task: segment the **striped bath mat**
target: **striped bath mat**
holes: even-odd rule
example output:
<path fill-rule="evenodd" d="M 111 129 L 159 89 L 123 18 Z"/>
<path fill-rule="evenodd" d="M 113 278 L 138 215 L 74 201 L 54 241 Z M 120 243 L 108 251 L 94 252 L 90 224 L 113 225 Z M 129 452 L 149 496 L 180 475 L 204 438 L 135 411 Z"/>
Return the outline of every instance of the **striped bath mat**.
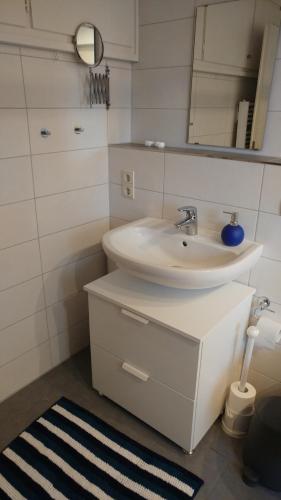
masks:
<path fill-rule="evenodd" d="M 67 399 L 63 398 L 34 422 L 0 454 L 0 499 L 27 499 L 42 500 L 51 498 L 60 500 L 69 499 L 141 499 L 169 499 L 194 498 L 203 483 L 201 479 L 179 466 L 152 452 L 127 437 L 87 411 Z"/>

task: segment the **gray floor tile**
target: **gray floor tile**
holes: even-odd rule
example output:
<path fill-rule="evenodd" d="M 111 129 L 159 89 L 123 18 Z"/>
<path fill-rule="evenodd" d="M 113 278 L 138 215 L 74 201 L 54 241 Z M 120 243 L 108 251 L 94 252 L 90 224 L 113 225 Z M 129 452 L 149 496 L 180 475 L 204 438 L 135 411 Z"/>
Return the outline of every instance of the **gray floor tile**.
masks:
<path fill-rule="evenodd" d="M 100 396 L 91 387 L 90 351 L 86 350 L 64 363 L 13 396 L 0 405 L 0 451 L 35 419 L 51 406 L 56 401 L 63 396 L 68 398 L 97 415 L 105 421 L 147 447 L 186 468 L 201 477 L 205 482 L 197 497 L 198 500 L 274 500 L 281 497 L 260 487 L 253 489 L 247 487 L 242 481 L 240 475 L 241 454 L 242 442 L 228 437 L 222 432 L 220 422 L 216 422 L 197 448 L 192 456 L 184 455 L 180 448 L 145 424 L 106 398 Z"/>
<path fill-rule="evenodd" d="M 241 466 L 230 464 L 228 464 L 221 478 L 217 483 L 210 496 L 209 495 L 209 500 L 276 500 L 281 498 L 281 494 L 266 489 L 259 486 L 252 488 L 245 485 L 241 478 Z"/>

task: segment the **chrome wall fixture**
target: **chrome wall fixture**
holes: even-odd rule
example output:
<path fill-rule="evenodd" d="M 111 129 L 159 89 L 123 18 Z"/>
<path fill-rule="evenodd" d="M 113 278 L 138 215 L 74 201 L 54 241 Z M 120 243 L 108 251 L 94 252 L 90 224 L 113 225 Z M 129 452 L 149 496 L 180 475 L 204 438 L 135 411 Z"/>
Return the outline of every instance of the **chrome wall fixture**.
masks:
<path fill-rule="evenodd" d="M 92 67 L 89 68 L 90 82 L 90 104 L 91 108 L 94 104 L 105 104 L 108 110 L 110 106 L 110 99 L 109 80 L 110 70 L 108 66 L 106 65 L 104 74 L 98 73 L 94 73 Z"/>
<path fill-rule="evenodd" d="M 40 133 L 41 137 L 46 138 L 48 138 L 51 134 L 50 130 L 46 129 L 47 128 L 42 128 L 40 131 Z"/>
<path fill-rule="evenodd" d="M 74 131 L 76 134 L 80 134 L 84 132 L 85 129 L 82 127 L 80 127 L 76 126 L 75 128 L 74 126 Z"/>
<path fill-rule="evenodd" d="M 41 137 L 45 139 L 51 136 L 51 132 L 50 130 L 46 128 L 42 128 L 40 131 L 40 133 Z M 75 126 L 73 129 L 74 133 L 78 135 L 83 133 L 86 130 L 83 127 L 79 126 Z"/>
<path fill-rule="evenodd" d="M 110 103 L 109 78 L 110 70 L 106 64 L 104 73 L 94 73 L 93 69 L 97 67 L 102 61 L 104 54 L 104 46 L 101 34 L 96 26 L 87 22 L 83 22 L 77 28 L 73 41 L 76 53 L 80 60 L 89 67 L 89 102 L 91 107 L 96 104 L 105 104 L 108 110 Z"/>

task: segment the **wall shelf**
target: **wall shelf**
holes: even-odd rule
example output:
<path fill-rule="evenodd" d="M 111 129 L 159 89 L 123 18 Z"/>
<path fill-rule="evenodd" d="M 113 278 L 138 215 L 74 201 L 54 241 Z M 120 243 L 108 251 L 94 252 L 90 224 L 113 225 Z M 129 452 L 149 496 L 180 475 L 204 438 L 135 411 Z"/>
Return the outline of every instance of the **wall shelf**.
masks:
<path fill-rule="evenodd" d="M 120 144 L 112 144 L 108 146 L 113 147 L 131 149 L 135 149 L 159 153 L 169 153 L 185 155 L 224 159 L 236 161 L 242 161 L 250 163 L 270 164 L 281 165 L 281 158 L 275 157 L 265 156 L 251 152 L 247 154 L 248 153 L 244 153 L 229 151 L 230 152 L 199 147 L 191 147 L 187 146 L 186 148 L 166 147 L 163 149 L 159 149 L 155 147 L 147 147 L 142 144 L 136 143 L 122 143 Z"/>

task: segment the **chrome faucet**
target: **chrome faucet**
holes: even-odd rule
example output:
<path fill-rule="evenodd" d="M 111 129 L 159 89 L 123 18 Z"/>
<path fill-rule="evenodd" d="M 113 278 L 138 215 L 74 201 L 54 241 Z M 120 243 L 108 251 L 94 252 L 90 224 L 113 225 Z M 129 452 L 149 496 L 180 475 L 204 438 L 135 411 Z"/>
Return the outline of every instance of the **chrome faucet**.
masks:
<path fill-rule="evenodd" d="M 191 235 L 197 235 L 198 233 L 198 225 L 197 208 L 193 206 L 185 206 L 178 208 L 179 213 L 184 213 L 185 215 L 184 219 L 183 219 L 179 221 L 175 224 L 176 227 L 181 230 L 185 230 L 186 234 Z"/>

